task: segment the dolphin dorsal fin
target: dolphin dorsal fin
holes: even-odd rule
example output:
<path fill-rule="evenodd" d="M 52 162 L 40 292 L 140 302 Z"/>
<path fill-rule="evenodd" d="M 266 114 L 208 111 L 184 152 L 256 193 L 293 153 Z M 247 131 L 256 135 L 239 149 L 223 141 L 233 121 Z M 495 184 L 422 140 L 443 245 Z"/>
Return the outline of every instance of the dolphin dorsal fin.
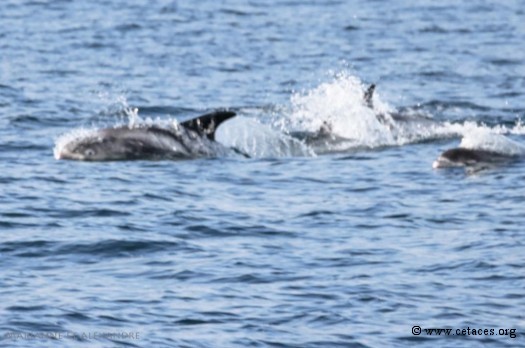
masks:
<path fill-rule="evenodd" d="M 376 87 L 375 84 L 371 84 L 368 88 L 364 94 L 364 100 L 366 104 L 369 108 L 373 109 L 374 105 L 373 104 L 373 96 L 375 88 Z"/>
<path fill-rule="evenodd" d="M 235 112 L 227 111 L 216 111 L 211 113 L 205 114 L 181 123 L 182 126 L 186 128 L 194 131 L 200 135 L 205 136 L 211 140 L 215 140 L 215 132 L 219 125 L 223 122 L 235 116 L 236 114 Z"/>

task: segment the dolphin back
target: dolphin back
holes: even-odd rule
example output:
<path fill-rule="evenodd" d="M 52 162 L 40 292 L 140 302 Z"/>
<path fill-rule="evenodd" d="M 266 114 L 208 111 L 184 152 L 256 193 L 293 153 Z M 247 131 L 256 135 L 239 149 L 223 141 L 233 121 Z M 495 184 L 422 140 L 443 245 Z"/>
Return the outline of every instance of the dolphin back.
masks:
<path fill-rule="evenodd" d="M 235 116 L 237 113 L 230 111 L 216 111 L 211 113 L 205 114 L 192 119 L 181 123 L 182 126 L 186 128 L 194 131 L 200 135 L 206 137 L 211 140 L 215 140 L 215 132 L 219 125 L 223 122 Z"/>

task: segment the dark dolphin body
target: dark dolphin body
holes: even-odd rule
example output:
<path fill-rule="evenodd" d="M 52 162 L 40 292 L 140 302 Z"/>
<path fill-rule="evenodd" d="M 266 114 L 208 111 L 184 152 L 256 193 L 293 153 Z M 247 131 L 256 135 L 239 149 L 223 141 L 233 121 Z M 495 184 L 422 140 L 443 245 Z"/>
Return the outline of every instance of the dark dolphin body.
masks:
<path fill-rule="evenodd" d="M 214 141 L 216 128 L 223 122 L 235 116 L 235 112 L 225 111 L 212 112 L 167 128 L 156 126 L 142 126 L 131 127 L 125 126 L 101 129 L 89 135 L 75 139 L 55 148 L 55 155 L 56 159 L 91 161 L 140 160 L 173 159 L 182 159 L 200 157 L 212 157 L 227 153 L 231 150 Z"/>
<path fill-rule="evenodd" d="M 480 169 L 504 164 L 509 163 L 519 158 L 519 156 L 513 155 L 508 155 L 491 151 L 478 149 L 456 148 L 455 148 L 444 151 L 433 163 L 433 168 L 462 167 L 478 168 Z"/>

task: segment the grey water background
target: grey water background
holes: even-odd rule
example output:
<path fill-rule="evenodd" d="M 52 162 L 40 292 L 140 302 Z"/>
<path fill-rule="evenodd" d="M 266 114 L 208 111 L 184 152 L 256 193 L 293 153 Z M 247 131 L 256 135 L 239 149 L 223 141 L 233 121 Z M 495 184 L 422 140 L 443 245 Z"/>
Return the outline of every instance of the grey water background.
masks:
<path fill-rule="evenodd" d="M 525 3 L 521 1 L 259 1 L 38 1 L 8 0 L 0 2 L 0 346 L 5 347 L 417 347 L 521 347 L 525 346 L 524 166 L 519 163 L 475 175 L 431 169 L 432 161 L 446 148 L 457 146 L 458 138 L 379 148 L 370 151 L 310 156 L 263 156 L 251 159 L 221 158 L 184 161 L 89 163 L 55 161 L 52 151 L 57 137 L 75 128 L 117 124 L 125 118 L 125 107 L 138 107 L 141 117 L 183 119 L 214 108 L 230 108 L 264 123 L 298 91 L 309 91 L 328 79 L 333 72 L 350 71 L 365 83 L 376 82 L 383 101 L 396 108 L 409 108 L 431 114 L 436 120 L 514 126 L 525 113 Z M 501 335 L 437 337 L 411 334 L 413 325 L 430 328 L 516 329 L 517 338 Z M 73 332 L 80 336 L 59 339 L 16 337 L 10 333 Z M 138 332 L 139 338 L 80 337 L 93 332 Z"/>

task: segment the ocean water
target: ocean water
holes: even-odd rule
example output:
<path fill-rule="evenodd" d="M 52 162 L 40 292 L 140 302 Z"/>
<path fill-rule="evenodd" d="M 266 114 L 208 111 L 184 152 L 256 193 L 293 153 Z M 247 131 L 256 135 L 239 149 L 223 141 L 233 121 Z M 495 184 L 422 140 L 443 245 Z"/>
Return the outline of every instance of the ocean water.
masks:
<path fill-rule="evenodd" d="M 4 0 L 0 7 L 0 347 L 437 347 L 521 347 L 525 346 L 524 168 L 523 161 L 473 172 L 457 169 L 432 170 L 432 164 L 442 151 L 459 146 L 523 154 L 525 129 L 520 121 L 525 115 L 525 3 L 521 1 L 354 1 L 338 0 L 210 1 L 130 1 Z M 85 131 L 137 121 L 160 125 L 221 108 L 234 110 L 239 116 L 218 128 L 217 141 L 248 153 L 251 157 L 227 156 L 179 161 L 74 162 L 54 160 L 53 151 L 65 137 L 73 138 Z M 293 131 L 316 131 L 327 120 L 336 134 L 353 141 L 319 148 L 290 137 Z M 416 120 L 398 128 L 378 122 L 375 113 L 396 112 Z M 377 84 L 373 111 L 364 105 L 361 94 L 371 82 Z M 431 331 L 435 329 L 452 329 L 449 335 Z"/>

